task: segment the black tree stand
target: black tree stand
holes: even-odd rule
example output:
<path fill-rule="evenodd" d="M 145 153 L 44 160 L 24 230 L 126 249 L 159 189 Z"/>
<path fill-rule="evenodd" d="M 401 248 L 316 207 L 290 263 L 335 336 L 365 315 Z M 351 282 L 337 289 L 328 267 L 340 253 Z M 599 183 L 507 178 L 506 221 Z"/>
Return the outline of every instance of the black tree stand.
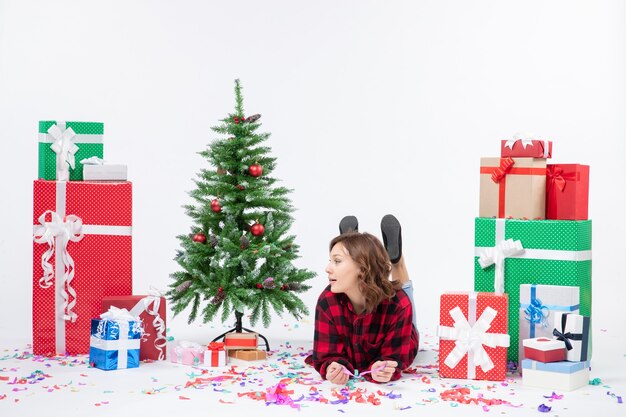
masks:
<path fill-rule="evenodd" d="M 259 333 L 249 329 L 242 327 L 242 321 L 243 313 L 235 311 L 235 315 L 236 319 L 235 327 L 227 331 L 213 339 L 213 342 L 224 339 L 227 334 L 235 332 L 236 333 L 242 333 L 245 331 L 251 333 L 257 333 L 259 338 L 263 339 L 266 347 L 266 351 L 270 350 L 269 342 L 265 336 Z"/>

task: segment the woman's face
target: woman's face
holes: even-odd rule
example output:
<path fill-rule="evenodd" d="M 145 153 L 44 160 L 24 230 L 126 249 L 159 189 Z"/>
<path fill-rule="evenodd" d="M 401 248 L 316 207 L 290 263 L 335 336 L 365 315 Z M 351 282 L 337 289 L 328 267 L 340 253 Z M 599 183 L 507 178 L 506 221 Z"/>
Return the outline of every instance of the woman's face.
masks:
<path fill-rule="evenodd" d="M 333 246 L 331 250 L 329 263 L 325 270 L 328 275 L 331 291 L 334 293 L 345 293 L 349 295 L 359 291 L 358 287 L 359 267 L 353 260 L 343 244 L 340 242 Z"/>

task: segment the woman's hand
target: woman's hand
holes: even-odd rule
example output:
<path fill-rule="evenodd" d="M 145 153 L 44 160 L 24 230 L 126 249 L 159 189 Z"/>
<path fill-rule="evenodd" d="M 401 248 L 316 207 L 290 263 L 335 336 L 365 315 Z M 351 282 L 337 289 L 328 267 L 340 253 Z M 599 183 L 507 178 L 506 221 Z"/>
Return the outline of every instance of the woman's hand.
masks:
<path fill-rule="evenodd" d="M 336 362 L 332 362 L 326 369 L 326 379 L 332 383 L 340 385 L 345 385 L 348 381 L 349 375 L 343 372 L 344 366 Z"/>
<path fill-rule="evenodd" d="M 389 382 L 392 377 L 393 376 L 398 365 L 396 361 L 389 360 L 385 361 L 377 361 L 369 368 L 374 371 L 371 374 L 372 379 L 378 382 L 383 383 Z M 382 368 L 378 370 L 377 368 Z"/>

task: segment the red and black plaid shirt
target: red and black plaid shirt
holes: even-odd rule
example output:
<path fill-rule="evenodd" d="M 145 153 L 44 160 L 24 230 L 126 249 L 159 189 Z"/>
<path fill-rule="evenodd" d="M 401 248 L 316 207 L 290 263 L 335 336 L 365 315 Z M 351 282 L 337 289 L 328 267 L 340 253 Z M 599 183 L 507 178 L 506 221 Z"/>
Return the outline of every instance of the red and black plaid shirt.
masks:
<path fill-rule="evenodd" d="M 401 371 L 411 365 L 417 353 L 419 341 L 418 335 L 412 323 L 412 306 L 410 300 L 404 291 L 398 290 L 392 299 L 382 301 L 372 313 L 357 315 L 347 296 L 343 293 L 335 294 L 327 287 L 320 295 L 316 308 L 314 342 L 313 353 L 309 360 L 324 379 L 327 366 L 334 361 L 343 365 L 353 373 L 357 368 L 361 373 L 369 369 L 374 362 L 381 360 L 394 360 L 399 364 L 391 380 L 400 379 Z M 365 379 L 372 381 L 371 374 L 366 374 Z"/>

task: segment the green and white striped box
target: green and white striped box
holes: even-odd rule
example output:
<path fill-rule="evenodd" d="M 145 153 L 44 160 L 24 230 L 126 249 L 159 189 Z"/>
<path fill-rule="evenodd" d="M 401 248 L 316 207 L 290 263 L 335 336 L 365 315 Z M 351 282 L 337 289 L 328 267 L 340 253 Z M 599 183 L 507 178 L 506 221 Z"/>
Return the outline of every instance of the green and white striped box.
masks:
<path fill-rule="evenodd" d="M 97 122 L 83 122 L 69 121 L 65 122 L 57 121 L 39 121 L 39 139 L 38 152 L 39 156 L 38 165 L 38 178 L 48 180 L 56 180 L 56 164 L 57 156 L 50 146 L 56 141 L 47 131 L 54 125 L 58 125 L 62 132 L 71 127 L 76 134 L 73 138 L 73 142 L 77 145 L 78 149 L 74 156 L 75 160 L 75 168 L 70 170 L 70 180 L 83 180 L 83 167 L 80 162 L 81 160 L 95 156 L 103 159 L 103 123 Z"/>
<path fill-rule="evenodd" d="M 520 307 L 520 284 L 530 284 L 576 286 L 580 288 L 580 314 L 591 318 L 592 290 L 592 262 L 591 258 L 592 236 L 592 227 L 591 220 L 576 221 L 556 220 L 527 220 L 484 218 L 476 218 L 475 227 L 474 290 L 478 292 L 494 292 L 497 266 L 494 264 L 483 269 L 479 262 L 480 257 L 493 250 L 497 243 L 510 239 L 519 240 L 523 248 L 523 252 L 503 259 L 504 290 L 509 296 L 509 317 L 518 317 Z M 518 353 L 519 321 L 509 320 L 510 346 L 514 347 L 508 350 L 508 360 L 518 361 Z"/>

